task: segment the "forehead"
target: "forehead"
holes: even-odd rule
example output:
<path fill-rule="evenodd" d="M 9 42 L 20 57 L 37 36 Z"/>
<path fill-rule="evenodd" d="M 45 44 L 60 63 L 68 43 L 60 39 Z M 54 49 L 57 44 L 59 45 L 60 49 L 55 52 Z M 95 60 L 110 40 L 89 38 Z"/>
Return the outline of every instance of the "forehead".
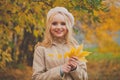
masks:
<path fill-rule="evenodd" d="M 65 22 L 65 18 L 64 15 L 63 15 L 59 13 L 54 16 L 53 17 L 52 22 L 56 22 L 54 21 L 59 22 Z"/>

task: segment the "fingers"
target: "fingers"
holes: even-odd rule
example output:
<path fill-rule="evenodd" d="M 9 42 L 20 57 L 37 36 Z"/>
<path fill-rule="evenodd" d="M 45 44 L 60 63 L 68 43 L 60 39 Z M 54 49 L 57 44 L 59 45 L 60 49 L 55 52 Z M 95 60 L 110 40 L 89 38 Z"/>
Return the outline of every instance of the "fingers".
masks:
<path fill-rule="evenodd" d="M 66 69 L 68 73 L 71 69 L 71 66 L 67 66 Z"/>
<path fill-rule="evenodd" d="M 70 62 L 71 65 L 76 66 L 77 66 L 77 63 L 73 62 Z"/>
<path fill-rule="evenodd" d="M 64 64 L 62 68 L 63 72 L 65 73 L 69 73 L 71 71 L 76 69 L 77 67 L 78 62 L 78 58 L 76 57 L 71 57 L 70 59 L 69 57 L 68 63 Z"/>
<path fill-rule="evenodd" d="M 69 61 L 77 62 L 78 61 L 72 58 L 70 58 Z"/>
<path fill-rule="evenodd" d="M 65 73 L 69 73 L 71 70 L 71 66 L 67 64 L 64 64 L 62 67 L 63 72 Z"/>
<path fill-rule="evenodd" d="M 72 57 L 71 58 L 77 61 L 79 60 L 78 57 L 74 56 Z"/>
<path fill-rule="evenodd" d="M 72 61 L 70 61 L 69 64 L 72 68 L 77 67 L 77 63 Z"/>
<path fill-rule="evenodd" d="M 69 58 L 69 63 L 73 62 L 77 64 L 78 62 L 78 60 L 73 58 Z"/>
<path fill-rule="evenodd" d="M 78 58 L 76 57 L 72 57 L 70 58 L 69 59 L 69 65 L 71 66 L 72 70 L 77 68 L 78 62 Z"/>

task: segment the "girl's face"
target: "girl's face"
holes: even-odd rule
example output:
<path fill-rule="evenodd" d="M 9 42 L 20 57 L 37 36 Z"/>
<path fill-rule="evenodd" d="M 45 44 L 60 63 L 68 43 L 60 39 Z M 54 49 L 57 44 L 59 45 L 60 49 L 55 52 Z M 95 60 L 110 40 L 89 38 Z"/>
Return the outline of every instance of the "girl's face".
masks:
<path fill-rule="evenodd" d="M 66 22 L 64 16 L 60 14 L 56 14 L 53 18 L 52 22 L 51 23 L 50 31 L 52 35 L 53 36 L 57 38 L 62 38 L 66 35 L 68 31 L 66 26 Z"/>

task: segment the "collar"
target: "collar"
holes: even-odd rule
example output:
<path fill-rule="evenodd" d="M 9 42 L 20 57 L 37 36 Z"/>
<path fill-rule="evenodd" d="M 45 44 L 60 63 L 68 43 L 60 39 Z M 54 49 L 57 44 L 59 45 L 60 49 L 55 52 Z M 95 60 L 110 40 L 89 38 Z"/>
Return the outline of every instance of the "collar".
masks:
<path fill-rule="evenodd" d="M 68 43 L 64 41 L 62 42 L 58 42 L 54 41 L 53 40 L 52 45 L 58 46 L 56 45 L 63 45 Z"/>

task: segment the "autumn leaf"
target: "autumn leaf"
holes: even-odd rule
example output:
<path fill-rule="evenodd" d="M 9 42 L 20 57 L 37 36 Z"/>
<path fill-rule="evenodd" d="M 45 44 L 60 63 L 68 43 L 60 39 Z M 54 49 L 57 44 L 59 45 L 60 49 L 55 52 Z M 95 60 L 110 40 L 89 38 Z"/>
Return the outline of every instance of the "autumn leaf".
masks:
<path fill-rule="evenodd" d="M 82 44 L 77 48 L 73 48 L 72 46 L 72 50 L 71 48 L 70 52 L 66 52 L 64 55 L 65 59 L 67 57 L 71 58 L 70 57 L 74 56 L 79 57 L 77 58 L 81 61 L 87 62 L 88 61 L 84 58 L 90 54 L 91 53 L 87 51 L 83 51 L 83 44 Z"/>
<path fill-rule="evenodd" d="M 51 53 L 52 54 L 48 54 L 49 57 L 53 57 L 55 56 Z"/>
<path fill-rule="evenodd" d="M 82 51 L 83 47 L 83 44 L 81 44 L 78 48 L 75 53 L 78 54 Z"/>
<path fill-rule="evenodd" d="M 55 55 L 51 53 L 47 55 L 52 58 L 56 56 L 59 60 L 60 59 L 62 58 L 62 54 L 60 54 L 60 53 Z"/>
<path fill-rule="evenodd" d="M 62 58 L 62 55 L 61 54 L 57 54 L 57 58 L 60 59 Z"/>
<path fill-rule="evenodd" d="M 39 30 L 34 30 L 33 33 L 35 37 L 38 37 L 39 35 Z"/>
<path fill-rule="evenodd" d="M 81 57 L 83 58 L 79 58 L 79 60 L 84 62 L 88 62 L 86 58 L 85 60 L 85 57 Z"/>
<path fill-rule="evenodd" d="M 69 54 L 67 51 L 64 55 L 64 58 L 67 58 Z"/>
<path fill-rule="evenodd" d="M 79 54 L 78 55 L 79 59 L 81 57 L 83 57 L 87 56 L 91 53 L 87 51 L 83 51 Z"/>
<path fill-rule="evenodd" d="M 19 35 L 21 33 L 21 29 L 19 25 L 15 27 L 14 29 Z"/>
<path fill-rule="evenodd" d="M 68 52 L 68 57 L 71 57 L 76 55 L 75 52 L 75 48 L 73 46 L 72 49 L 71 49 L 69 54 Z"/>

